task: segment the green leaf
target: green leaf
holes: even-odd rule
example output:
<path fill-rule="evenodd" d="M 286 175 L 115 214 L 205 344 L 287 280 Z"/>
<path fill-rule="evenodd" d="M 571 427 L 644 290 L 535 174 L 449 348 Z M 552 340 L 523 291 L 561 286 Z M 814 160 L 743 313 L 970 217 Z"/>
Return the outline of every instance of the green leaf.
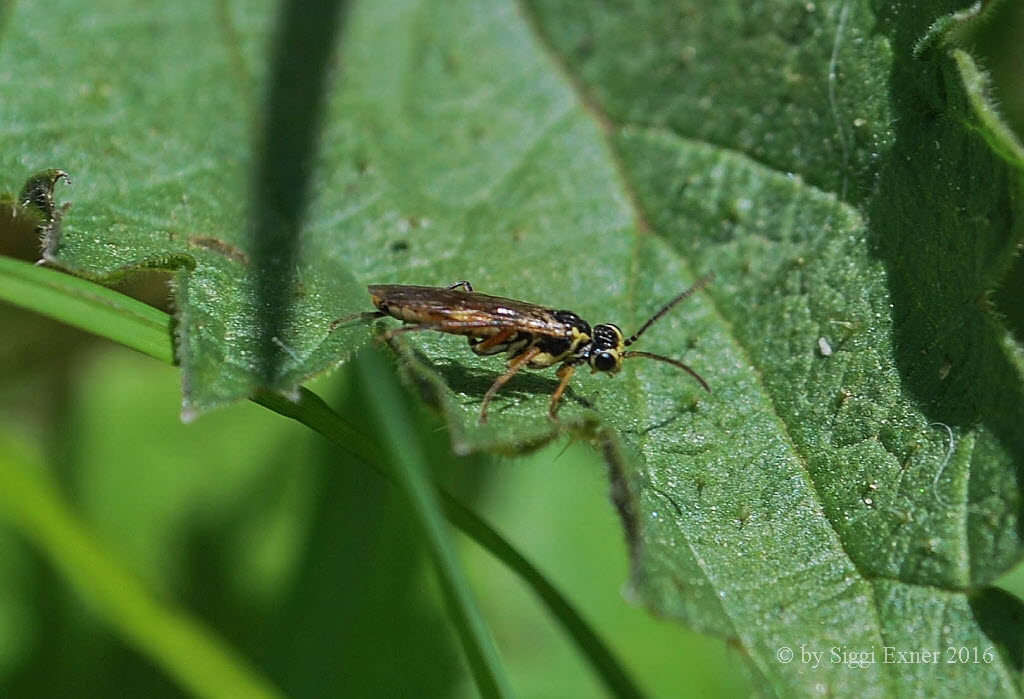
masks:
<path fill-rule="evenodd" d="M 616 322 L 629 332 L 706 270 L 719 281 L 651 328 L 640 348 L 682 359 L 710 380 L 713 395 L 664 363 L 629 362 L 616 380 L 581 375 L 567 395 L 557 428 L 544 418 L 554 380 L 547 374 L 517 376 L 500 395 L 484 428 L 477 425 L 480 399 L 501 368 L 448 336 L 402 338 L 407 372 L 421 392 L 448 415 L 454 448 L 519 451 L 568 429 L 596 440 L 612 468 L 613 490 L 635 558 L 634 583 L 644 601 L 662 614 L 734 639 L 771 691 L 934 693 L 935 683 L 965 691 L 1015 693 L 1020 677 L 1019 603 L 984 587 L 1021 557 L 1022 352 L 989 309 L 987 300 L 1019 243 L 1020 153 L 986 95 L 983 74 L 954 40 L 963 18 L 942 19 L 968 3 L 871 4 L 861 1 L 734 3 L 581 3 L 564 0 L 428 3 L 389 0 L 355 5 L 341 51 L 344 77 L 329 95 L 313 199 L 293 269 L 281 275 L 277 366 L 267 373 L 259 290 L 246 226 L 254 95 L 266 42 L 266 8 L 247 4 L 222 15 L 200 3 L 127 12 L 112 2 L 99 2 L 53 60 L 50 17 L 75 17 L 74 6 L 18 7 L 8 25 L 4 76 L 25 76 L 7 110 L 17 146 L 5 149 L 7 169 L 26 151 L 74 174 L 77 192 L 51 256 L 76 270 L 103 276 L 146 265 L 175 267 L 188 411 L 235 401 L 266 385 L 281 390 L 330 367 L 366 337 L 357 324 L 331 333 L 332 320 L 369 308 L 356 281 L 443 284 L 469 278 L 479 290 L 573 310 L 592 322 Z M 881 663 L 884 646 L 910 651 L 994 646 L 992 663 L 895 665 Z M 815 667 L 800 662 L 799 648 L 877 653 L 878 663 L 861 670 L 830 661 Z M 789 665 L 776 660 L 780 646 L 799 653 Z M 75 109 L 54 108 L 55 90 Z"/>
<path fill-rule="evenodd" d="M 729 6 L 702 10 L 654 5 L 608 10 L 568 3 L 535 2 L 533 20 L 606 125 L 646 233 L 637 237 L 641 270 L 713 267 L 720 275 L 700 344 L 714 343 L 721 365 L 711 371 L 720 408 L 702 404 L 669 435 L 649 429 L 623 439 L 627 521 L 634 524 L 638 585 L 657 609 L 738 639 L 761 677 L 773 690 L 920 691 L 931 682 L 1014 693 L 1019 682 L 1020 652 L 1002 652 L 990 666 L 873 665 L 861 673 L 837 663 L 795 669 L 776 660 L 779 647 L 881 652 L 886 645 L 909 651 L 974 643 L 1019 648 L 1018 600 L 1003 599 L 1003 618 L 976 612 L 985 584 L 1020 558 L 1021 370 L 1021 353 L 988 311 L 985 296 L 1001 276 L 1019 239 L 1020 161 L 990 147 L 995 129 L 979 117 L 974 86 L 963 86 L 964 55 L 935 49 L 915 58 L 913 48 L 940 9 L 896 7 L 873 13 L 866 3 L 769 4 L 745 13 Z"/>

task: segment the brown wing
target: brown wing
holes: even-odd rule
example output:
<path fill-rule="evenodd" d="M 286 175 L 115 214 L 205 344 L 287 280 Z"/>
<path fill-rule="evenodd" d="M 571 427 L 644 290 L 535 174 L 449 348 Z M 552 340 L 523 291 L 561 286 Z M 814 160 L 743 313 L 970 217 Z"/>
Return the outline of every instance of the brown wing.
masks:
<path fill-rule="evenodd" d="M 455 322 L 479 322 L 486 321 L 496 327 L 515 327 L 530 332 L 560 337 L 571 331 L 571 327 L 556 318 L 552 309 L 522 301 L 461 290 L 424 286 L 396 285 L 369 285 L 368 290 L 376 306 L 390 315 L 408 322 L 427 323 L 448 321 Z"/>

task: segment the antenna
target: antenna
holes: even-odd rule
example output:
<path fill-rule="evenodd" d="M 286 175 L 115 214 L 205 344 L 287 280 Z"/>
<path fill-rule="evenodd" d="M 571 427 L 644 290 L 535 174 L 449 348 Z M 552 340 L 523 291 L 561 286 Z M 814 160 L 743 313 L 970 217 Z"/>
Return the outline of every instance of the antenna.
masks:
<path fill-rule="evenodd" d="M 705 390 L 710 393 L 711 390 L 708 384 L 697 372 L 687 365 L 677 360 L 663 356 L 640 351 L 627 351 L 622 354 L 622 358 L 641 357 L 661 361 L 672 365 L 685 371 L 698 381 Z"/>
<path fill-rule="evenodd" d="M 648 320 L 644 323 L 638 331 L 625 341 L 625 346 L 631 345 L 652 325 L 677 305 L 695 293 L 709 285 L 716 278 L 713 270 L 697 281 L 687 289 L 667 303 Z M 674 360 L 646 353 L 630 352 L 634 356 L 644 356 L 674 363 Z M 692 374 L 707 388 L 706 383 L 688 367 L 682 364 L 678 365 Z"/>

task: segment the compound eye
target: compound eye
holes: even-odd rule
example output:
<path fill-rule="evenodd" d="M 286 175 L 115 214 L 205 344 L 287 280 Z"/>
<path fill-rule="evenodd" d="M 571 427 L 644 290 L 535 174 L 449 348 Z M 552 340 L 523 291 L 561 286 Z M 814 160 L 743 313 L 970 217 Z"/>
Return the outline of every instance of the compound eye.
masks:
<path fill-rule="evenodd" d="M 616 358 L 611 352 L 600 352 L 593 356 L 593 365 L 596 370 L 605 372 L 612 371 L 616 368 L 617 364 Z"/>

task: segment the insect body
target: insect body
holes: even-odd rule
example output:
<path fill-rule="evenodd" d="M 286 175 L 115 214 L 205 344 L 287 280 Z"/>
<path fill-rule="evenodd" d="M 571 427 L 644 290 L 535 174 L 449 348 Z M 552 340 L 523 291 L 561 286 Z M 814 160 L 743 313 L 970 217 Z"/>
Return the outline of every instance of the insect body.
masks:
<path fill-rule="evenodd" d="M 644 352 L 626 350 L 654 323 L 675 306 L 711 282 L 714 274 L 708 274 L 666 304 L 633 335 L 627 339 L 615 324 L 591 325 L 571 311 L 553 309 L 525 302 L 474 292 L 469 282 L 463 281 L 446 288 L 399 285 L 372 285 L 367 288 L 378 312 L 365 314 L 370 317 L 391 316 L 409 325 L 387 332 L 385 338 L 411 331 L 430 330 L 466 336 L 472 350 L 479 355 L 509 354 L 507 371 L 497 378 L 484 396 L 479 422 L 486 422 L 489 404 L 498 391 L 522 368 L 541 369 L 560 364 L 557 375 L 561 381 L 550 399 L 549 416 L 554 419 L 561 399 L 577 366 L 589 364 L 593 372 L 618 373 L 625 358 L 643 357 L 669 363 L 689 373 L 709 392 L 708 384 L 693 369 L 674 359 Z"/>

